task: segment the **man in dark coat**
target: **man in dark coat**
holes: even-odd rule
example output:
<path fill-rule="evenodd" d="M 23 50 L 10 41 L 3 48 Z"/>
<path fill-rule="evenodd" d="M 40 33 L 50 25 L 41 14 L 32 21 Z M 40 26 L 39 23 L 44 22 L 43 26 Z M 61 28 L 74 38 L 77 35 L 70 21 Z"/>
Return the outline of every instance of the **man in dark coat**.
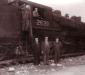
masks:
<path fill-rule="evenodd" d="M 35 38 L 34 41 L 32 48 L 34 57 L 34 64 L 36 65 L 40 64 L 40 55 L 41 53 L 39 43 L 38 38 Z"/>
<path fill-rule="evenodd" d="M 54 43 L 54 61 L 55 63 L 59 62 L 59 61 L 61 54 L 61 45 L 62 45 L 60 41 L 59 42 L 59 38 L 56 38 L 56 41 Z"/>

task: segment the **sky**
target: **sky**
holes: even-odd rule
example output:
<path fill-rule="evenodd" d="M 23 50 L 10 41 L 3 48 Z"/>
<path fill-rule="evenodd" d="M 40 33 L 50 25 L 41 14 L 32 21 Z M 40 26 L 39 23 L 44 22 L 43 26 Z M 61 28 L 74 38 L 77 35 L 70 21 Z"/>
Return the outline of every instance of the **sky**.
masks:
<path fill-rule="evenodd" d="M 65 14 L 69 14 L 69 16 L 81 16 L 83 22 L 85 22 L 85 0 L 28 0 L 30 1 L 38 3 L 49 6 L 56 10 L 61 10 L 62 15 L 64 16 Z"/>

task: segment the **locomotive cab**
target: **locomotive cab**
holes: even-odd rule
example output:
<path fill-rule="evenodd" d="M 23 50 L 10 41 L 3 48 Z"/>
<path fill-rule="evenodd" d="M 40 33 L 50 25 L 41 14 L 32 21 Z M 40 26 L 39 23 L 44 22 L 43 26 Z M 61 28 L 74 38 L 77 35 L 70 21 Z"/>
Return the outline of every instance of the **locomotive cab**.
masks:
<path fill-rule="evenodd" d="M 33 36 L 33 32 L 32 32 L 35 28 L 39 29 L 38 28 L 42 29 L 43 28 L 49 28 L 51 24 L 52 12 L 52 8 L 50 8 L 50 7 L 39 4 L 33 2 L 20 0 L 15 0 L 17 1 L 13 0 L 13 2 L 8 3 L 16 6 L 17 4 L 17 8 L 20 10 L 18 10 L 20 18 L 21 23 L 20 21 L 21 25 L 20 23 L 21 27 L 21 31 L 24 31 L 22 32 L 26 34 L 28 30 L 28 32 L 29 32 L 31 36 Z"/>
<path fill-rule="evenodd" d="M 45 39 L 46 35 L 47 37 L 51 37 L 49 36 L 52 35 L 54 31 L 54 28 L 53 30 L 51 26 L 52 20 L 52 8 L 50 8 L 50 7 L 39 4 L 33 2 L 22 0 L 14 0 L 13 2 L 9 2 L 9 4 L 18 8 L 19 23 L 20 24 L 19 27 L 20 27 L 19 30 L 20 34 L 19 32 L 20 41 L 23 43 L 24 49 L 25 50 L 27 51 L 32 45 L 31 42 L 32 44 L 33 39 L 37 37 L 38 39 L 39 37 L 39 41 L 42 41 L 44 37 Z"/>

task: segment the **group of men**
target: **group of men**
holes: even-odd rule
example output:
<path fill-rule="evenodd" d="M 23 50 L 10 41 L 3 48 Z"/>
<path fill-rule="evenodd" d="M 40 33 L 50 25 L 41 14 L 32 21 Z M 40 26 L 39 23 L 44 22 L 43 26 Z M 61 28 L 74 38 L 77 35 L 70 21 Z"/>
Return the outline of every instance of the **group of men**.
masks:
<path fill-rule="evenodd" d="M 24 37 L 21 39 L 25 42 L 24 45 L 30 44 L 32 45 L 30 45 L 34 56 L 34 64 L 37 64 L 35 65 L 40 64 L 41 58 L 40 58 L 42 54 L 43 58 L 42 56 L 43 60 L 43 61 L 45 65 L 49 64 L 49 59 L 50 49 L 51 51 L 50 47 L 50 43 L 48 39 L 50 38 L 46 37 L 45 37 L 43 41 L 42 40 L 40 44 L 39 39 L 40 38 L 34 38 L 33 41 L 32 41 L 29 43 L 30 40 L 28 40 L 26 39 L 30 37 L 27 35 L 31 35 L 29 34 L 31 30 L 30 29 L 30 17 L 31 13 L 30 15 L 31 11 L 30 13 L 31 10 L 30 5 L 25 5 L 25 3 L 22 7 L 22 31 L 23 31 L 21 36 Z M 60 47 L 61 49 L 61 43 L 59 39 L 60 38 L 56 38 L 56 39 L 57 40 L 53 41 L 52 46 L 53 46 L 52 49 L 54 52 L 54 62 L 57 63 L 60 58 L 60 54 L 61 50 Z M 39 17 L 40 17 L 40 16 L 38 12 L 38 8 L 34 8 L 33 15 L 34 18 Z M 21 46 L 18 46 L 16 50 L 16 55 L 17 53 L 20 57 L 21 52 L 23 54 L 22 50 L 23 51 L 25 49 L 21 49 Z M 28 28 L 30 30 L 28 34 Z"/>
<path fill-rule="evenodd" d="M 61 52 L 62 49 L 61 48 L 62 45 L 60 40 L 58 39 L 60 38 L 56 38 L 55 41 L 50 42 L 48 39 L 48 37 L 45 37 L 43 41 L 41 41 L 40 43 L 39 38 L 34 38 L 32 42 L 29 44 L 31 44 L 31 48 L 34 58 L 34 64 L 36 65 L 40 64 L 41 60 L 43 61 L 44 65 L 48 65 L 49 64 L 50 52 L 51 52 L 55 53 L 52 55 L 54 60 L 55 65 L 59 60 L 61 55 L 62 50 Z M 22 56 L 24 51 L 23 50 L 21 46 L 17 47 L 16 51 L 16 55 L 19 55 L 16 57 L 20 56 L 21 57 Z M 23 51 L 23 52 L 22 53 L 22 51 Z M 21 54 L 22 54 L 22 55 L 21 56 Z"/>
<path fill-rule="evenodd" d="M 50 50 L 53 50 L 54 52 L 54 56 L 53 60 L 54 58 L 54 63 L 57 63 L 59 61 L 61 53 L 61 43 L 58 37 L 57 39 L 56 37 L 55 42 L 54 40 L 52 44 L 50 47 L 50 43 L 47 36 L 46 38 L 45 36 L 44 41 L 41 42 L 41 44 L 40 46 L 39 39 L 37 38 L 34 39 L 34 41 L 33 45 L 34 43 L 33 48 L 34 62 L 35 66 L 36 65 L 40 64 L 41 58 L 40 59 L 41 55 L 42 52 L 42 58 L 44 65 L 48 65 L 49 63 L 50 54 L 49 56 L 50 53 Z M 50 49 L 51 47 L 52 45 L 52 49 Z"/>

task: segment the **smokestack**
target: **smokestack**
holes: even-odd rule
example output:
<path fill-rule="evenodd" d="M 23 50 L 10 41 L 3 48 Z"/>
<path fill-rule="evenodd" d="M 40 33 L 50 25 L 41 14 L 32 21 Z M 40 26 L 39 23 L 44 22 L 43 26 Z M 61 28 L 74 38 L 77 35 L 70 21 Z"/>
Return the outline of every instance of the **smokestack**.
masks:
<path fill-rule="evenodd" d="M 69 19 L 69 14 L 65 14 L 65 18 Z"/>

